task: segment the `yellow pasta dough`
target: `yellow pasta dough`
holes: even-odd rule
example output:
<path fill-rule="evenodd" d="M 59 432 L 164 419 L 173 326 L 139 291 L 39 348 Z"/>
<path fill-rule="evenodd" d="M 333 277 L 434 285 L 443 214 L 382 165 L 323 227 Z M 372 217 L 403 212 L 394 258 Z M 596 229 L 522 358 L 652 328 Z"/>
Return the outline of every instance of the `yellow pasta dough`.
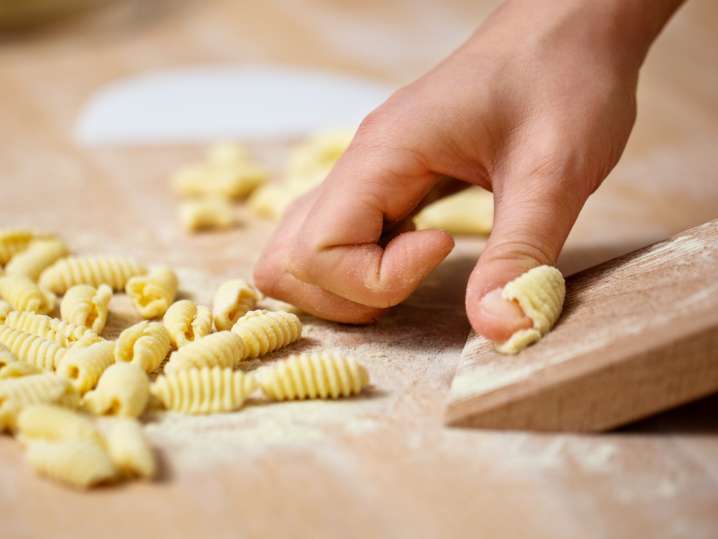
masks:
<path fill-rule="evenodd" d="M 65 294 L 60 305 L 61 318 L 65 322 L 90 329 L 99 335 L 104 329 L 108 318 L 110 301 L 113 295 L 111 287 L 105 284 L 101 284 L 96 288 L 90 285 L 81 284 L 71 287 Z"/>
<path fill-rule="evenodd" d="M 19 361 L 15 356 L 4 344 L 0 344 L 0 369 L 10 364 Z"/>
<path fill-rule="evenodd" d="M 39 280 L 41 286 L 57 294 L 63 294 L 72 287 L 79 284 L 85 284 L 97 287 L 102 284 L 106 284 L 114 290 L 124 290 L 127 280 L 134 276 L 146 273 L 146 268 L 130 259 L 113 256 L 84 256 L 62 258 L 43 271 Z"/>
<path fill-rule="evenodd" d="M 135 419 L 129 418 L 104 418 L 100 423 L 100 428 L 104 437 L 105 447 L 115 468 L 124 476 L 138 476 L 144 478 L 150 478 L 155 475 L 157 466 L 155 456 L 143 433 L 141 424 Z"/>
<path fill-rule="evenodd" d="M 298 317 L 294 314 L 286 312 L 276 312 L 265 310 L 254 310 L 246 313 L 233 325 L 232 332 L 240 336 L 243 342 L 246 358 L 255 358 L 277 350 L 294 342 L 301 337 L 302 325 Z"/>
<path fill-rule="evenodd" d="M 5 322 L 5 326 L 11 328 L 20 330 L 46 339 L 51 340 L 60 346 L 67 347 L 74 345 L 81 339 L 90 335 L 96 336 L 93 332 L 85 327 L 65 322 L 48 316 L 30 312 L 13 311 L 7 315 Z"/>
<path fill-rule="evenodd" d="M 17 433 L 22 442 L 38 441 L 56 442 L 85 440 L 101 443 L 102 439 L 98 431 L 88 416 L 53 404 L 42 403 L 26 406 L 18 416 L 17 423 Z"/>
<path fill-rule="evenodd" d="M 63 442 L 54 442 L 35 441 L 28 444 L 26 452 L 26 457 L 28 462 L 36 472 L 57 481 L 77 487 L 86 488 L 109 480 L 115 477 L 116 471 L 105 449 L 98 443 L 85 440 L 74 440 Z"/>
<path fill-rule="evenodd" d="M 106 369 L 101 376 L 95 389 L 85 394 L 84 401 L 86 408 L 91 412 L 99 415 L 104 414 L 131 417 L 137 417 L 143 413 L 149 398 L 149 380 L 144 370 L 138 366 L 130 363 L 115 363 Z"/>
<path fill-rule="evenodd" d="M 207 307 L 196 304 L 190 300 L 181 300 L 176 302 L 168 309 L 163 318 L 163 322 L 169 333 L 173 346 L 179 348 L 189 343 L 197 340 L 211 333 L 212 329 L 212 316 L 210 311 Z"/>
<path fill-rule="evenodd" d="M 131 278 L 126 285 L 126 292 L 130 297 L 141 316 L 146 319 L 156 318 L 162 316 L 173 302 L 177 292 L 178 280 L 174 271 L 167 267 L 159 267 L 154 269 L 149 274 Z"/>
<path fill-rule="evenodd" d="M 0 326 L 0 343 L 6 346 L 17 358 L 45 371 L 52 371 L 66 354 L 67 349 L 58 345 L 51 340 L 47 339 L 19 330 L 4 326 Z"/>
<path fill-rule="evenodd" d="M 496 345 L 496 351 L 505 354 L 515 354 L 537 341 L 550 331 L 561 314 L 565 297 L 565 281 L 560 271 L 554 267 L 542 265 L 528 271 L 511 281 L 503 287 L 502 298 L 508 301 L 515 301 L 533 322 L 533 327 L 529 329 L 523 329 L 516 332 L 506 341 Z"/>
<path fill-rule="evenodd" d="M 253 309 L 261 298 L 261 295 L 257 289 L 242 279 L 235 279 L 224 282 L 215 292 L 212 310 L 213 318 L 216 329 L 220 331 L 231 329 L 238 319 L 247 312 Z"/>
<path fill-rule="evenodd" d="M 213 197 L 207 197 L 201 199 L 180 203 L 179 212 L 180 220 L 185 229 L 191 232 L 200 230 L 217 229 L 224 229 L 232 227 L 236 222 L 234 208 L 225 198 Z"/>
<path fill-rule="evenodd" d="M 84 393 L 94 388 L 105 369 L 114 362 L 114 353 L 115 343 L 111 341 L 101 341 L 86 347 L 73 347 L 60 361 L 57 367 L 57 373 L 69 380 L 74 389 L 79 393 Z"/>
<path fill-rule="evenodd" d="M 472 187 L 458 193 L 451 195 L 429 205 L 420 211 L 414 218 L 414 222 L 418 230 L 427 229 L 439 229 L 458 235 L 486 235 L 491 232 L 493 221 L 493 194 L 479 187 Z"/>
<path fill-rule="evenodd" d="M 12 310 L 12 307 L 6 302 L 2 300 L 0 300 L 0 324 L 4 323 L 7 316 Z"/>
<path fill-rule="evenodd" d="M 41 370 L 23 361 L 16 360 L 16 361 L 8 363 L 0 367 L 0 380 L 14 378 L 16 378 L 43 373 Z M 2 360 L 0 357 L 0 364 L 2 364 Z"/>
<path fill-rule="evenodd" d="M 154 372 L 161 364 L 170 350 L 170 336 L 164 325 L 158 322 L 143 321 L 124 330 L 118 338 L 115 349 L 115 359 L 119 362 L 128 362 L 136 364 L 148 373 Z"/>
<path fill-rule="evenodd" d="M 181 348 L 171 354 L 169 360 L 164 369 L 166 373 L 192 368 L 211 367 L 215 366 L 232 368 L 238 366 L 245 356 L 243 341 L 239 336 L 229 331 L 221 331 L 204 337 Z"/>
<path fill-rule="evenodd" d="M 198 369 L 194 368 L 175 372 L 160 376 L 151 386 L 151 393 L 166 409 L 191 414 L 202 414 L 233 411 L 240 408 L 255 388 L 254 378 L 250 375 L 227 368 L 205 368 Z"/>
<path fill-rule="evenodd" d="M 54 295 L 41 287 L 28 278 L 22 275 L 7 275 L 0 278 L 0 296 L 12 306 L 15 310 L 36 312 L 44 314 L 52 311 L 56 303 L 56 299 Z"/>
<path fill-rule="evenodd" d="M 304 190 L 291 187 L 287 185 L 282 185 L 274 183 L 265 185 L 258 189 L 252 194 L 247 203 L 249 208 L 253 214 L 259 217 L 269 219 L 278 219 L 285 211 L 288 206 L 297 198 L 306 191 Z"/>
<path fill-rule="evenodd" d="M 26 249 L 35 236 L 34 233 L 27 230 L 16 229 L 4 229 L 0 231 L 0 265 L 6 264 L 12 257 Z"/>
<path fill-rule="evenodd" d="M 287 360 L 267 368 L 260 374 L 259 383 L 264 393 L 272 400 L 333 399 L 359 394 L 369 381 L 368 372 L 365 367 L 349 356 L 329 351 L 321 351 L 290 356 Z"/>
<path fill-rule="evenodd" d="M 5 269 L 8 275 L 22 275 L 34 281 L 36 281 L 43 270 L 59 259 L 67 255 L 69 251 L 65 243 L 61 240 L 57 238 L 48 238 L 35 240 L 31 242 L 28 248 L 13 257 L 7 265 Z"/>
<path fill-rule="evenodd" d="M 68 381 L 56 375 L 48 373 L 38 374 L 0 380 L 0 431 L 9 428 L 15 428 L 18 414 L 27 406 L 42 403 L 58 403 L 69 406 L 74 406 L 77 402 L 77 396 L 73 391 Z"/>

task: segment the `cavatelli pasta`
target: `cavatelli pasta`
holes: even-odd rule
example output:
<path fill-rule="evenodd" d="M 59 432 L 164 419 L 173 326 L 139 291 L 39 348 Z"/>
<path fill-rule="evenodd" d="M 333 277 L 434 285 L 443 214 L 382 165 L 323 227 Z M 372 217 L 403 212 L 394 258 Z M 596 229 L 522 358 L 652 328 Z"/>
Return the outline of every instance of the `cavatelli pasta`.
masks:
<path fill-rule="evenodd" d="M 0 278 L 0 296 L 12 306 L 15 310 L 22 311 L 28 311 L 42 313 L 48 313 L 54 308 L 56 301 L 55 296 L 42 288 L 25 276 L 19 275 L 7 275 Z"/>
<path fill-rule="evenodd" d="M 174 303 L 167 311 L 164 316 L 163 322 L 169 333 L 173 345 L 178 348 L 195 341 L 211 333 L 212 329 L 212 316 L 210 311 L 206 306 L 198 305 L 189 300 L 181 300 Z"/>
<path fill-rule="evenodd" d="M 217 288 L 214 296 L 212 312 L 215 326 L 218 331 L 227 330 L 231 329 L 238 318 L 256 306 L 257 302 L 261 299 L 261 295 L 257 289 L 242 279 L 234 279 L 225 282 Z"/>
<path fill-rule="evenodd" d="M 143 433 L 141 424 L 135 419 L 129 418 L 105 418 L 100 423 L 100 428 L 103 434 L 105 442 L 105 447 L 115 468 L 125 476 L 137 476 L 145 478 L 150 478 L 156 474 L 156 461 L 154 453 Z"/>
<path fill-rule="evenodd" d="M 127 282 L 126 291 L 130 297 L 141 316 L 146 319 L 156 318 L 162 316 L 173 302 L 177 292 L 178 280 L 174 271 L 167 267 L 160 267 L 152 270 L 149 274 L 133 277 Z"/>
<path fill-rule="evenodd" d="M 115 359 L 119 362 L 128 362 L 136 364 L 148 373 L 155 371 L 161 364 L 170 350 L 170 336 L 163 324 L 156 322 L 142 321 L 126 329 L 119 335 L 115 349 Z"/>
<path fill-rule="evenodd" d="M 36 281 L 43 270 L 59 259 L 67 255 L 69 251 L 65 243 L 58 238 L 48 238 L 35 240 L 31 242 L 28 248 L 13 257 L 7 265 L 5 269 L 8 275 L 22 275 L 34 281 Z"/>
<path fill-rule="evenodd" d="M 264 370 L 260 375 L 259 383 L 264 393 L 272 400 L 335 399 L 359 394 L 369 381 L 368 372 L 365 367 L 352 358 L 336 352 L 322 351 L 292 355 L 286 360 Z"/>
<path fill-rule="evenodd" d="M 106 284 L 114 290 L 123 290 L 131 277 L 146 273 L 146 268 L 130 259 L 113 256 L 90 256 L 88 257 L 67 257 L 59 260 L 42 272 L 39 281 L 41 286 L 57 294 L 63 294 L 72 287 L 79 284 L 85 284 L 97 287 L 102 284 Z"/>
<path fill-rule="evenodd" d="M 115 343 L 111 341 L 101 341 L 86 347 L 75 347 L 69 350 L 62 360 L 58 363 L 57 373 L 69 380 L 74 389 L 79 393 L 84 393 L 95 387 L 100 377 L 106 368 L 114 362 L 114 353 Z"/>
<path fill-rule="evenodd" d="M 25 407 L 18 416 L 17 423 L 17 430 L 18 436 L 23 442 L 36 441 L 56 442 L 85 440 L 101 443 L 103 439 L 88 416 L 53 404 L 41 403 Z"/>
<path fill-rule="evenodd" d="M 105 284 L 101 284 L 96 288 L 90 285 L 76 285 L 69 289 L 61 301 L 60 308 L 61 317 L 63 321 L 90 329 L 99 335 L 104 329 L 108 318 L 110 302 L 112 298 L 112 288 Z"/>
<path fill-rule="evenodd" d="M 7 316 L 13 309 L 12 308 L 8 303 L 2 300 L 0 300 L 0 324 L 4 323 Z"/>
<path fill-rule="evenodd" d="M 0 230 L 0 265 L 6 264 L 12 257 L 26 249 L 34 237 L 35 236 L 31 231 L 16 229 L 18 230 Z"/>
<path fill-rule="evenodd" d="M 72 346 L 84 337 L 91 335 L 95 336 L 94 332 L 84 327 L 58 320 L 49 316 L 30 312 L 13 311 L 7 315 L 4 326 L 19 330 L 53 341 L 60 346 L 67 347 Z"/>
<path fill-rule="evenodd" d="M 294 342 L 301 337 L 302 325 L 298 317 L 294 314 L 286 312 L 276 312 L 265 310 L 255 310 L 248 312 L 237 321 L 232 328 L 232 332 L 240 336 L 244 344 L 245 358 L 255 358 L 277 350 Z"/>
<path fill-rule="evenodd" d="M 5 364 L 4 366 L 0 367 L 0 380 L 6 379 L 17 378 L 32 375 L 39 374 L 43 371 L 26 362 L 17 360 L 13 362 Z"/>
<path fill-rule="evenodd" d="M 26 452 L 27 461 L 35 471 L 54 480 L 62 482 L 76 487 L 85 488 L 115 478 L 116 470 L 104 448 L 98 443 L 85 440 L 76 441 L 56 442 L 33 441 L 28 444 Z"/>
<path fill-rule="evenodd" d="M 0 326 L 0 343 L 6 346 L 18 359 L 26 362 L 44 371 L 52 371 L 67 352 L 66 348 L 59 346 L 51 340 L 47 339 L 19 330 L 4 326 Z"/>
<path fill-rule="evenodd" d="M 94 414 L 104 414 L 131 417 L 136 417 L 142 414 L 147 404 L 149 397 L 149 380 L 144 370 L 137 365 L 123 362 L 113 364 L 102 373 L 96 388 L 85 395 L 84 402 L 87 409 Z"/>
<path fill-rule="evenodd" d="M 41 403 L 59 403 L 71 406 L 76 403 L 76 395 L 72 390 L 68 381 L 56 375 L 47 373 L 0 380 L 0 431 L 6 428 L 14 428 L 18 414 L 24 407 Z"/>
<path fill-rule="evenodd" d="M 418 230 L 429 229 L 440 229 L 453 234 L 462 235 L 486 235 L 491 232 L 493 220 L 493 194 L 479 187 L 471 187 L 460 192 L 440 199 L 421 210 L 414 218 L 414 222 Z"/>
<path fill-rule="evenodd" d="M 236 367 L 244 358 L 244 347 L 241 337 L 229 331 L 221 331 L 204 337 L 199 340 L 189 344 L 172 353 L 169 360 L 164 369 L 167 373 L 190 368 L 213 367 Z"/>
<path fill-rule="evenodd" d="M 236 220 L 233 206 L 227 199 L 218 197 L 210 197 L 184 202 L 179 207 L 179 214 L 180 220 L 185 229 L 191 232 L 200 230 L 229 228 L 235 224 Z"/>
<path fill-rule="evenodd" d="M 240 408 L 255 388 L 254 377 L 241 371 L 234 371 L 228 368 L 205 368 L 198 369 L 194 368 L 175 372 L 160 376 L 151 386 L 151 393 L 166 409 L 191 414 L 202 414 L 233 411 Z"/>

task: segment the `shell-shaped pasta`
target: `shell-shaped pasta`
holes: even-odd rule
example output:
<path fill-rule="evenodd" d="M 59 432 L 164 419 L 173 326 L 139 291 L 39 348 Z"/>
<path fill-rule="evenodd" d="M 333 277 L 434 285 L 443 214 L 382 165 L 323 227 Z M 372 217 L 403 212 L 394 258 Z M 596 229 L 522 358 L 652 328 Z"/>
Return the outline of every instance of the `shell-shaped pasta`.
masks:
<path fill-rule="evenodd" d="M 4 323 L 7 316 L 13 309 L 12 308 L 8 303 L 2 300 L 0 300 L 0 324 Z"/>
<path fill-rule="evenodd" d="M 462 235 L 485 235 L 491 233 L 493 220 L 493 194 L 479 187 L 472 187 L 463 191 L 441 199 L 429 205 L 420 211 L 414 218 L 417 229 L 440 229 L 453 234 Z"/>
<path fill-rule="evenodd" d="M 523 311 L 533 322 L 533 328 L 516 331 L 507 341 L 494 346 L 498 352 L 506 354 L 515 354 L 537 341 L 550 331 L 560 316 L 565 298 L 565 281 L 560 271 L 552 266 L 542 265 L 527 271 L 504 286 L 502 293 L 502 299 L 517 302 Z"/>
<path fill-rule="evenodd" d="M 69 347 L 76 343 L 81 339 L 90 335 L 96 336 L 93 332 L 85 327 L 65 322 L 48 316 L 30 312 L 13 311 L 7 315 L 4 326 L 23 331 L 46 339 L 51 340 L 60 346 Z"/>
<path fill-rule="evenodd" d="M 42 370 L 48 371 L 52 371 L 67 352 L 66 348 L 59 346 L 53 341 L 19 330 L 4 326 L 0 326 L 0 343 L 6 346 L 18 359 L 26 362 Z"/>
<path fill-rule="evenodd" d="M 106 449 L 115 468 L 125 476 L 137 476 L 145 478 L 150 478 L 156 474 L 156 461 L 154 453 L 143 433 L 142 426 L 136 419 L 128 418 L 106 418 L 100 422 L 100 428 L 104 436 Z"/>
<path fill-rule="evenodd" d="M 149 380 L 144 370 L 137 365 L 122 362 L 113 364 L 105 370 L 98 381 L 96 389 L 85 394 L 84 401 L 86 408 L 91 412 L 98 415 L 103 414 L 130 417 L 137 417 L 143 413 L 149 398 Z"/>
<path fill-rule="evenodd" d="M 18 436 L 23 442 L 36 441 L 56 442 L 85 440 L 102 443 L 102 438 L 89 417 L 80 413 L 52 404 L 41 403 L 25 407 L 19 415 L 17 421 L 17 430 Z"/>
<path fill-rule="evenodd" d="M 257 302 L 261 299 L 261 295 L 259 291 L 247 282 L 241 279 L 234 279 L 225 282 L 218 287 L 214 295 L 212 312 L 215 326 L 218 331 L 229 330 L 240 317 L 256 306 Z"/>
<path fill-rule="evenodd" d="M 173 302 L 177 292 L 178 280 L 174 271 L 167 267 L 160 267 L 153 269 L 149 274 L 130 278 L 125 289 L 141 316 L 146 319 L 156 318 L 162 316 Z"/>
<path fill-rule="evenodd" d="M 13 378 L 17 378 L 32 375 L 39 374 L 43 371 L 26 362 L 18 360 L 4 365 L 5 366 L 0 367 L 0 380 Z"/>
<path fill-rule="evenodd" d="M 96 288 L 90 285 L 81 284 L 71 287 L 65 294 L 60 305 L 60 313 L 63 321 L 88 328 L 98 334 L 102 333 L 106 324 L 109 312 L 109 306 L 113 295 L 111 287 L 105 284 L 101 284 Z"/>
<path fill-rule="evenodd" d="M 15 428 L 17 416 L 23 408 L 31 405 L 43 403 L 59 403 L 71 406 L 76 402 L 76 395 L 72 390 L 69 383 L 62 378 L 53 374 L 45 373 L 14 378 L 0 380 L 0 431 L 6 428 Z"/>
<path fill-rule="evenodd" d="M 0 265 L 4 265 L 15 255 L 26 249 L 34 237 L 34 233 L 27 230 L 5 229 L 0 231 Z"/>
<path fill-rule="evenodd" d="M 3 368 L 8 365 L 12 363 L 18 362 L 18 360 L 15 356 L 4 344 L 0 344 L 0 368 Z"/>
<path fill-rule="evenodd" d="M 368 370 L 353 358 L 336 352 L 321 351 L 292 355 L 286 360 L 264 370 L 260 376 L 259 383 L 264 393 L 272 400 L 335 399 L 359 394 L 369 381 Z"/>
<path fill-rule="evenodd" d="M 124 330 L 118 338 L 115 349 L 115 359 L 119 362 L 128 362 L 136 364 L 148 373 L 154 372 L 161 364 L 170 350 L 170 335 L 162 323 L 156 322 L 142 321 Z"/>
<path fill-rule="evenodd" d="M 212 316 L 210 311 L 207 307 L 196 304 L 190 300 L 181 300 L 176 302 L 168 309 L 163 318 L 163 322 L 169 333 L 173 346 L 178 348 L 195 341 L 211 333 L 212 329 Z"/>
<path fill-rule="evenodd" d="M 151 394 L 162 403 L 164 407 L 170 410 L 191 414 L 202 414 L 231 411 L 241 408 L 244 402 L 255 389 L 254 377 L 241 371 L 234 371 L 228 368 L 215 368 L 188 369 L 160 376 L 151 386 Z"/>
<path fill-rule="evenodd" d="M 265 310 L 256 310 L 248 312 L 237 321 L 232 328 L 232 332 L 240 336 L 243 342 L 245 351 L 245 358 L 255 358 L 277 350 L 294 342 L 301 337 L 302 325 L 298 317 L 294 314 L 286 312 L 276 312 Z"/>
<path fill-rule="evenodd" d="M 59 259 L 67 255 L 69 251 L 66 244 L 58 238 L 48 238 L 35 240 L 31 242 L 28 248 L 13 257 L 7 265 L 5 269 L 8 275 L 22 275 L 34 281 L 36 281 L 43 270 Z"/>
<path fill-rule="evenodd" d="M 115 343 L 111 341 L 101 341 L 86 347 L 73 347 L 58 364 L 57 373 L 69 380 L 75 391 L 82 394 L 94 388 L 105 369 L 114 362 L 114 353 Z"/>
<path fill-rule="evenodd" d="M 175 192 L 184 197 L 206 197 L 243 198 L 267 180 L 268 174 L 266 170 L 251 162 L 223 162 L 218 161 L 210 163 L 186 166 L 178 170 L 172 178 L 172 184 Z"/>
<path fill-rule="evenodd" d="M 166 373 L 192 368 L 211 367 L 236 367 L 244 358 L 244 347 L 241 337 L 229 331 L 221 331 L 204 337 L 179 349 L 171 354 L 169 360 L 164 369 Z"/>
<path fill-rule="evenodd" d="M 90 256 L 88 257 L 66 257 L 59 260 L 42 272 L 39 280 L 40 286 L 57 294 L 63 294 L 72 287 L 79 284 L 86 284 L 96 287 L 102 284 L 106 284 L 114 290 L 123 290 L 131 277 L 146 273 L 146 268 L 130 259 L 113 256 Z"/>
<path fill-rule="evenodd" d="M 8 302 L 15 310 L 36 312 L 44 314 L 50 312 L 54 308 L 56 301 L 55 296 L 42 288 L 28 278 L 22 275 L 7 275 L 0 278 L 0 296 Z"/>
<path fill-rule="evenodd" d="M 107 453 L 99 443 L 84 440 L 55 443 L 51 442 L 37 441 L 28 444 L 26 456 L 28 462 L 36 472 L 57 481 L 77 487 L 84 488 L 115 478 L 116 471 Z"/>
<path fill-rule="evenodd" d="M 233 206 L 227 199 L 218 197 L 210 197 L 184 202 L 179 207 L 179 215 L 181 223 L 186 230 L 193 232 L 198 230 L 219 229 L 229 228 L 234 225 L 236 221 Z"/>

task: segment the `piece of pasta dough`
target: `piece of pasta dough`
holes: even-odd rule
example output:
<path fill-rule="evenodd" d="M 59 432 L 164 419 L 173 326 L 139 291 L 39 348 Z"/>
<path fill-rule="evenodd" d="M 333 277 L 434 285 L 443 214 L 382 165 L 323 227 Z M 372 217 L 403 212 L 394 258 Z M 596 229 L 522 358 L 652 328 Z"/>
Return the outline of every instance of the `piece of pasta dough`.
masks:
<path fill-rule="evenodd" d="M 505 285 L 502 291 L 502 298 L 508 301 L 514 301 L 520 306 L 526 316 L 532 320 L 533 327 L 529 329 L 523 329 L 516 332 L 505 342 L 496 344 L 495 348 L 499 352 L 505 354 L 515 354 L 537 341 L 550 331 L 560 316 L 565 298 L 565 281 L 560 271 L 552 266 L 543 265 L 534 268 L 524 273 Z"/>
<path fill-rule="evenodd" d="M 29 443 L 26 450 L 26 459 L 33 469 L 38 473 L 57 481 L 79 488 L 86 488 L 113 479 L 116 475 L 116 471 L 105 449 L 98 443 L 85 440 L 77 440 L 78 441 L 56 442 L 33 441 Z"/>
<path fill-rule="evenodd" d="M 57 367 L 57 373 L 69 380 L 75 391 L 82 394 L 94 388 L 105 369 L 114 362 L 114 353 L 115 343 L 111 341 L 101 341 L 86 347 L 73 347 L 60 361 Z"/>
<path fill-rule="evenodd" d="M 191 368 L 214 367 L 223 367 L 234 368 L 245 358 L 244 345 L 241 337 L 229 331 L 221 331 L 204 337 L 179 349 L 171 354 L 169 360 L 163 370 L 167 373 Z"/>
<path fill-rule="evenodd" d="M 65 355 L 68 349 L 57 345 L 54 341 L 20 330 L 5 326 L 0 326 L 0 343 L 6 346 L 17 358 L 45 371 L 51 371 L 56 368 L 60 361 Z"/>
<path fill-rule="evenodd" d="M 239 318 L 249 311 L 255 308 L 262 296 L 258 290 L 242 279 L 234 279 L 222 283 L 216 290 L 213 301 L 212 313 L 215 327 L 219 331 L 230 330 Z"/>
<path fill-rule="evenodd" d="M 126 285 L 126 292 L 131 298 L 136 309 L 143 318 L 148 319 L 161 317 L 173 302 L 177 292 L 178 280 L 174 271 L 168 267 L 159 267 L 151 270 L 148 274 L 131 278 Z"/>
<path fill-rule="evenodd" d="M 302 324 L 298 317 L 294 314 L 286 312 L 277 312 L 265 310 L 253 310 L 240 317 L 233 327 L 232 332 L 240 336 L 244 344 L 245 358 L 256 358 L 284 347 L 298 340 L 302 333 Z"/>
<path fill-rule="evenodd" d="M 149 478 L 155 475 L 157 466 L 154 452 L 144 436 L 141 424 L 136 419 L 128 418 L 103 418 L 100 422 L 100 429 L 103 435 L 106 449 L 114 466 L 123 476 Z"/>
<path fill-rule="evenodd" d="M 216 197 L 208 197 L 181 203 L 179 207 L 179 214 L 180 220 L 183 226 L 187 231 L 192 232 L 201 230 L 220 229 L 228 229 L 236 224 L 235 212 L 233 206 L 227 199 Z"/>
<path fill-rule="evenodd" d="M 205 306 L 196 304 L 190 300 L 181 300 L 172 304 L 163 317 L 163 322 L 169 333 L 172 343 L 175 348 L 179 348 L 189 343 L 197 340 L 211 333 L 212 329 L 212 318 L 211 311 Z"/>
<path fill-rule="evenodd" d="M 5 268 L 7 275 L 22 275 L 34 281 L 38 279 L 42 271 L 59 259 L 69 254 L 68 246 L 58 238 L 48 238 L 35 240 L 31 242 L 28 248 L 13 257 Z"/>
<path fill-rule="evenodd" d="M 61 442 L 66 441 L 77 441 L 81 440 L 102 443 L 102 438 L 90 418 L 84 414 L 53 404 L 40 403 L 25 407 L 18 416 L 16 429 L 18 438 L 25 443 L 31 441 Z"/>
<path fill-rule="evenodd" d="M 101 284 L 97 287 L 82 284 L 71 287 L 65 294 L 60 304 L 60 313 L 63 321 L 90 329 L 99 335 L 104 330 L 109 313 L 109 307 L 113 295 L 112 288 L 106 284 Z"/>
<path fill-rule="evenodd" d="M 25 362 L 18 360 L 7 364 L 0 367 L 0 380 L 20 377 L 38 374 L 42 373 L 42 371 L 36 367 Z M 1 358 L 0 363 L 1 365 Z"/>
<path fill-rule="evenodd" d="M 15 229 L 2 229 L 0 232 L 0 265 L 4 265 L 14 256 L 26 249 L 35 236 L 35 234 L 29 230 Z"/>
<path fill-rule="evenodd" d="M 18 361 L 17 357 L 3 344 L 0 344 L 0 369 L 10 364 Z"/>
<path fill-rule="evenodd" d="M 306 191 L 297 189 L 281 184 L 272 183 L 263 186 L 255 191 L 249 199 L 247 204 L 252 213 L 259 217 L 267 219 L 278 219 L 285 211 L 288 206 Z"/>
<path fill-rule="evenodd" d="M 68 406 L 75 406 L 78 400 L 68 381 L 57 375 L 48 373 L 31 375 L 15 378 L 0 380 L 0 432 L 6 428 L 15 429 L 18 414 L 27 406 L 43 403 L 57 403 Z"/>
<path fill-rule="evenodd" d="M 138 365 L 123 362 L 113 364 L 102 373 L 95 389 L 85 394 L 84 399 L 85 408 L 98 416 L 103 414 L 130 417 L 137 417 L 143 413 L 149 398 L 149 380 L 144 370 Z"/>
<path fill-rule="evenodd" d="M 6 302 L 2 300 L 0 300 L 0 324 L 4 323 L 8 314 L 13 310 L 11 305 Z"/>
<path fill-rule="evenodd" d="M 171 345 L 169 333 L 162 323 L 146 321 L 142 321 L 124 330 L 118 338 L 114 352 L 116 361 L 134 363 L 148 373 L 152 373 L 159 367 L 169 353 Z"/>
<path fill-rule="evenodd" d="M 175 372 L 159 376 L 151 386 L 151 394 L 167 409 L 189 414 L 204 414 L 233 411 L 241 408 L 245 401 L 256 388 L 254 377 L 241 371 L 218 367 L 210 368 L 205 367 L 200 369 L 194 368 Z"/>
<path fill-rule="evenodd" d="M 368 370 L 353 358 L 337 352 L 329 351 L 320 351 L 294 355 L 275 365 L 264 369 L 259 375 L 259 384 L 266 395 L 273 400 L 333 399 L 358 395 L 369 382 Z"/>
<path fill-rule="evenodd" d="M 45 314 L 53 310 L 55 306 L 56 300 L 55 296 L 51 293 L 39 286 L 30 279 L 22 275 L 7 275 L 0 278 L 0 296 L 12 306 L 15 310 L 22 311 L 30 311 Z"/>
<path fill-rule="evenodd" d="M 97 287 L 101 284 L 105 284 L 118 291 L 124 290 L 127 282 L 133 276 L 145 274 L 146 268 L 130 259 L 116 256 L 73 256 L 60 259 L 41 273 L 39 281 L 40 286 L 57 294 L 63 294 L 72 287 L 81 284 L 85 284 Z"/>
<path fill-rule="evenodd" d="M 60 346 L 67 347 L 72 346 L 84 337 L 90 335 L 97 336 L 92 331 L 85 327 L 55 319 L 49 316 L 25 311 L 13 311 L 7 315 L 5 322 L 5 326 L 11 328 L 20 330 L 46 339 L 51 340 Z"/>
<path fill-rule="evenodd" d="M 418 230 L 429 229 L 440 229 L 453 234 L 462 235 L 487 235 L 492 231 L 493 217 L 493 194 L 479 187 L 471 187 L 460 192 L 441 199 L 429 205 L 420 211 L 414 218 L 414 222 Z"/>

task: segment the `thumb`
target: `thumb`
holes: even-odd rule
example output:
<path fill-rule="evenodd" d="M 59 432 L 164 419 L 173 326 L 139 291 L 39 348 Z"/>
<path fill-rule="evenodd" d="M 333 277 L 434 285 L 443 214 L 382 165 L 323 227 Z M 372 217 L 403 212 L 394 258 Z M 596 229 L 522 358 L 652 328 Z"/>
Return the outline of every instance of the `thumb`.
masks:
<path fill-rule="evenodd" d="M 544 176 L 531 178 L 522 182 L 508 182 L 495 190 L 495 210 L 494 227 L 486 247 L 471 275 L 467 286 L 466 301 L 467 315 L 475 331 L 489 339 L 500 342 L 506 340 L 516 331 L 531 327 L 532 322 L 517 305 L 501 298 L 500 288 L 513 279 L 532 268 L 541 265 L 555 265 L 562 247 L 588 195 L 559 179 Z"/>

